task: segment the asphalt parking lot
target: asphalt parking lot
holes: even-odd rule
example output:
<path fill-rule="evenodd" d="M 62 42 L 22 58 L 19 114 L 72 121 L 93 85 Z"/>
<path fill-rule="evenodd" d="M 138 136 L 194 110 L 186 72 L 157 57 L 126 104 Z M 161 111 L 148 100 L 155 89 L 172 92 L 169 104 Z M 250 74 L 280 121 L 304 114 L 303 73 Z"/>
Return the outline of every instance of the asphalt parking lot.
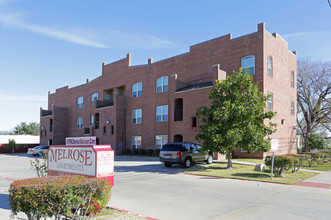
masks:
<path fill-rule="evenodd" d="M 331 213 L 331 189 L 326 189 L 298 186 L 292 186 L 248 181 L 225 179 L 187 175 L 181 173 L 184 168 L 176 165 L 170 168 L 166 168 L 154 158 L 124 157 L 115 157 L 115 185 L 112 191 L 112 196 L 108 205 L 112 207 L 129 211 L 157 219 L 266 219 L 330 219 Z M 10 209 L 8 202 L 8 187 L 13 180 L 34 177 L 36 176 L 30 168 L 30 160 L 35 157 L 24 155 L 0 155 L 0 213 L 1 219 L 9 219 Z M 322 175 L 331 175 L 326 172 Z"/>

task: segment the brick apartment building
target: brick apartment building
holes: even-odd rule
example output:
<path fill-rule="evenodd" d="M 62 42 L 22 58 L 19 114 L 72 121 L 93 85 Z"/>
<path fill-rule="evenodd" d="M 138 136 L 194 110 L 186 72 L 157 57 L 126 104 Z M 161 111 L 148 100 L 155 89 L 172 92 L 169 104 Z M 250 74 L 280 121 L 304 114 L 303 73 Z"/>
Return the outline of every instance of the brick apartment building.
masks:
<path fill-rule="evenodd" d="M 131 148 L 158 149 L 165 143 L 172 141 L 195 141 L 195 136 L 198 131 L 199 122 L 195 114 L 198 107 L 209 104 L 208 93 L 214 86 L 214 81 L 225 79 L 226 75 L 239 70 L 239 68 L 247 69 L 259 85 L 259 89 L 265 94 L 272 94 L 271 98 L 267 104 L 269 108 L 278 113 L 273 120 L 277 125 L 277 132 L 271 136 L 274 145 L 278 147 L 277 154 L 296 153 L 296 66 L 297 60 L 295 52 L 289 51 L 287 42 L 276 33 L 271 34 L 265 30 L 265 23 L 260 23 L 256 32 L 233 39 L 230 34 L 195 45 L 191 46 L 189 52 L 157 62 L 150 58 L 145 65 L 131 66 L 131 54 L 127 54 L 126 58 L 110 64 L 102 64 L 102 75 L 95 79 L 73 88 L 65 87 L 57 89 L 55 93 L 49 92 L 48 103 L 48 110 L 41 109 L 41 144 L 50 144 L 59 145 L 64 144 L 66 137 L 96 136 L 98 144 L 110 144 L 117 154 Z M 264 157 L 270 153 L 255 152 L 250 156 L 238 148 L 234 153 L 234 157 Z"/>

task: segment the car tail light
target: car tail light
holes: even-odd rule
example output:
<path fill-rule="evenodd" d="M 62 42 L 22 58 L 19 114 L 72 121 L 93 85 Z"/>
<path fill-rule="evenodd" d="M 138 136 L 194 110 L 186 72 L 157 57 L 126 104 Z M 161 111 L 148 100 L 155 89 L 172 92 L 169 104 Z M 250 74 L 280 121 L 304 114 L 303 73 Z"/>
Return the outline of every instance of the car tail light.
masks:
<path fill-rule="evenodd" d="M 177 157 L 182 157 L 181 152 L 177 152 Z"/>
<path fill-rule="evenodd" d="M 32 149 L 29 151 L 34 151 L 34 149 Z"/>

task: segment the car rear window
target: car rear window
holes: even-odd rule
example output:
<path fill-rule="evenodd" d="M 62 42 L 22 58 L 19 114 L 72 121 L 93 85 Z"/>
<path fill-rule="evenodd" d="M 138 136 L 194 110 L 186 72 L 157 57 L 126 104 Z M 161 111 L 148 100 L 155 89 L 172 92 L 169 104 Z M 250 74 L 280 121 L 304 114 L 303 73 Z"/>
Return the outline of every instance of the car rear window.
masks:
<path fill-rule="evenodd" d="M 162 151 L 187 151 L 187 148 L 186 150 L 185 146 L 178 144 L 167 144 L 163 146 L 161 150 Z"/>

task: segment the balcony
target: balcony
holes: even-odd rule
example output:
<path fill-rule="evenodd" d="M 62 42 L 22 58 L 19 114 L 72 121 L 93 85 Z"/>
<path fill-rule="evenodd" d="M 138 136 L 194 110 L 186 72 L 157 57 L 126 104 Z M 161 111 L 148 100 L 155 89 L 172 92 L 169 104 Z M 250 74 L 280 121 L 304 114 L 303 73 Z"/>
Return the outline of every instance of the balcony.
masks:
<path fill-rule="evenodd" d="M 84 135 L 94 135 L 94 128 L 92 127 L 84 127 L 83 132 L 84 130 Z"/>
<path fill-rule="evenodd" d="M 96 100 L 96 108 L 100 108 L 113 106 L 114 104 L 113 100 Z"/>
<path fill-rule="evenodd" d="M 52 115 L 52 110 L 41 110 L 41 117 L 48 116 Z"/>

